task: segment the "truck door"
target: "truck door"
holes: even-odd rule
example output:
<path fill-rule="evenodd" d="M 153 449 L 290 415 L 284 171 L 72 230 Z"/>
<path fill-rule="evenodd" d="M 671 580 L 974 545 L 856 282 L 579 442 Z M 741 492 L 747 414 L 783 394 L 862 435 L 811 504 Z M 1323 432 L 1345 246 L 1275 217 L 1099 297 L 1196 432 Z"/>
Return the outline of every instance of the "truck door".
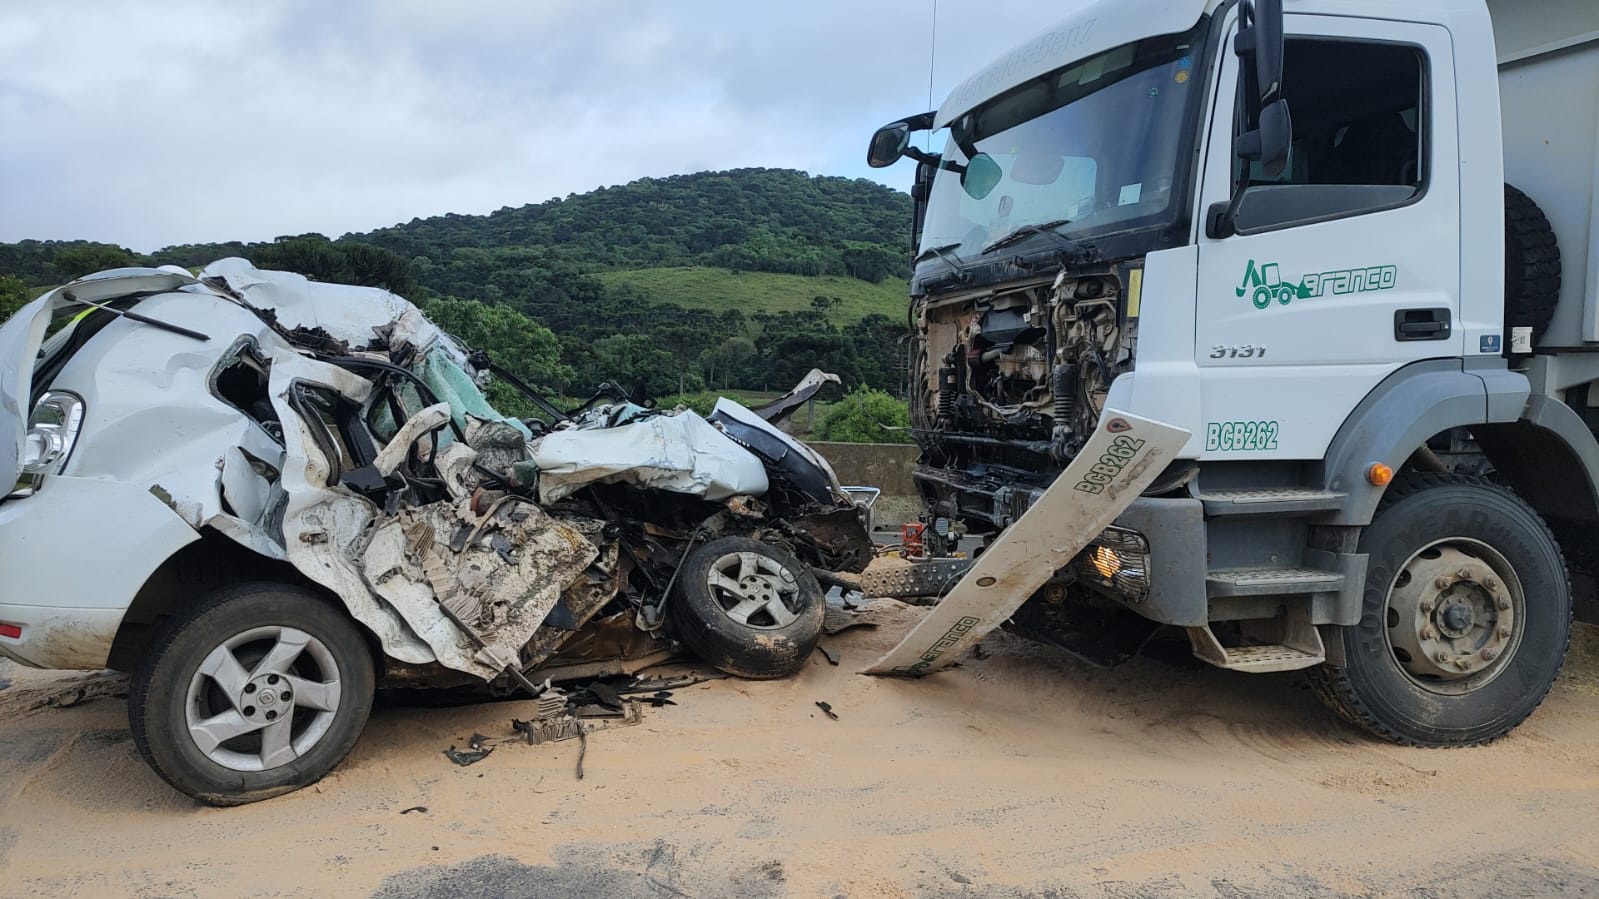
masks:
<path fill-rule="evenodd" d="M 1432 25 L 1293 14 L 1286 18 L 1284 93 L 1290 104 L 1294 137 L 1286 170 L 1275 179 L 1235 157 L 1239 59 L 1231 52 L 1232 34 L 1223 38 L 1216 102 L 1208 129 L 1200 192 L 1195 355 L 1202 374 L 1202 458 L 1320 458 L 1347 413 L 1384 377 L 1408 361 L 1461 355 L 1458 159 L 1453 69 L 1448 30 Z M 1245 178 L 1235 233 L 1222 237 L 1211 224 Z"/>

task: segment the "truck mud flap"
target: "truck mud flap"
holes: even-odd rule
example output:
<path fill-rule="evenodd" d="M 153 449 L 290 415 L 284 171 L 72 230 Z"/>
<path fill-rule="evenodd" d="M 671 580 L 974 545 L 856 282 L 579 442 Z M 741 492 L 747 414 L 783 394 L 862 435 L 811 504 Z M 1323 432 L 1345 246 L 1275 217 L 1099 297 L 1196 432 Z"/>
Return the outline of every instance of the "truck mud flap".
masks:
<path fill-rule="evenodd" d="M 1027 599 L 1107 527 L 1149 486 L 1186 442 L 1190 434 L 1184 429 L 1106 408 L 1099 425 L 1080 453 L 1030 508 L 982 553 L 943 600 L 893 649 L 869 667 L 864 673 L 897 676 L 921 676 L 948 666 L 978 640 L 1006 621 Z"/>

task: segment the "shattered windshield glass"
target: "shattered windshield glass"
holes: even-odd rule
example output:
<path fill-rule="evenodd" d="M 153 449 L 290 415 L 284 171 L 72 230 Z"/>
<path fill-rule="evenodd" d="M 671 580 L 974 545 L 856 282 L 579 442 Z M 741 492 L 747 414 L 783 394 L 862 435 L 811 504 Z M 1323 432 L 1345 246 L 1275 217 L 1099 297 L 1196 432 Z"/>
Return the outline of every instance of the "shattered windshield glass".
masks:
<path fill-rule="evenodd" d="M 1190 34 L 1139 41 L 1084 60 L 1016 88 L 953 121 L 931 193 L 919 253 L 926 260 L 943 256 L 969 259 L 1034 225 L 1069 236 L 1173 216 L 1172 193 L 1188 105 L 1197 95 Z"/>

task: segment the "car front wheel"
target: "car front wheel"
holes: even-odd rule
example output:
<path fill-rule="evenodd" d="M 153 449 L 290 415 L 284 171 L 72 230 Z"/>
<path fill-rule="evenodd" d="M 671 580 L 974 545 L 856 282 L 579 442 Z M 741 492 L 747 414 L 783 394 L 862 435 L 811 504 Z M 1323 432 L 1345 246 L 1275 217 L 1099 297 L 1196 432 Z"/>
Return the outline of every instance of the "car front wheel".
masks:
<path fill-rule="evenodd" d="M 825 613 L 826 597 L 812 573 L 787 550 L 745 537 L 724 537 L 695 548 L 687 555 L 678 574 L 674 619 L 679 637 L 704 660 L 726 672 L 745 678 L 766 679 L 785 677 L 798 672 L 820 640 Z"/>

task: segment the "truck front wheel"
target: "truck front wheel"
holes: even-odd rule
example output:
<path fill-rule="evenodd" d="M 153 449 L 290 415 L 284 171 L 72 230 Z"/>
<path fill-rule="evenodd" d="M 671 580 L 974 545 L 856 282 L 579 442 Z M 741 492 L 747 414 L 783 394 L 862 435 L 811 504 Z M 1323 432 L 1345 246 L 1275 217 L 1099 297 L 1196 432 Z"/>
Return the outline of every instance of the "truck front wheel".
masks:
<path fill-rule="evenodd" d="M 1317 692 L 1339 715 L 1394 743 L 1427 746 L 1471 745 L 1490 741 L 1507 733 L 1531 714 L 1549 691 L 1564 659 L 1571 627 L 1572 601 L 1565 563 L 1553 535 L 1534 510 L 1508 490 L 1469 477 L 1415 473 L 1395 484 L 1359 544 L 1369 560 L 1360 624 L 1340 629 L 1345 666 L 1322 665 L 1310 673 Z"/>

